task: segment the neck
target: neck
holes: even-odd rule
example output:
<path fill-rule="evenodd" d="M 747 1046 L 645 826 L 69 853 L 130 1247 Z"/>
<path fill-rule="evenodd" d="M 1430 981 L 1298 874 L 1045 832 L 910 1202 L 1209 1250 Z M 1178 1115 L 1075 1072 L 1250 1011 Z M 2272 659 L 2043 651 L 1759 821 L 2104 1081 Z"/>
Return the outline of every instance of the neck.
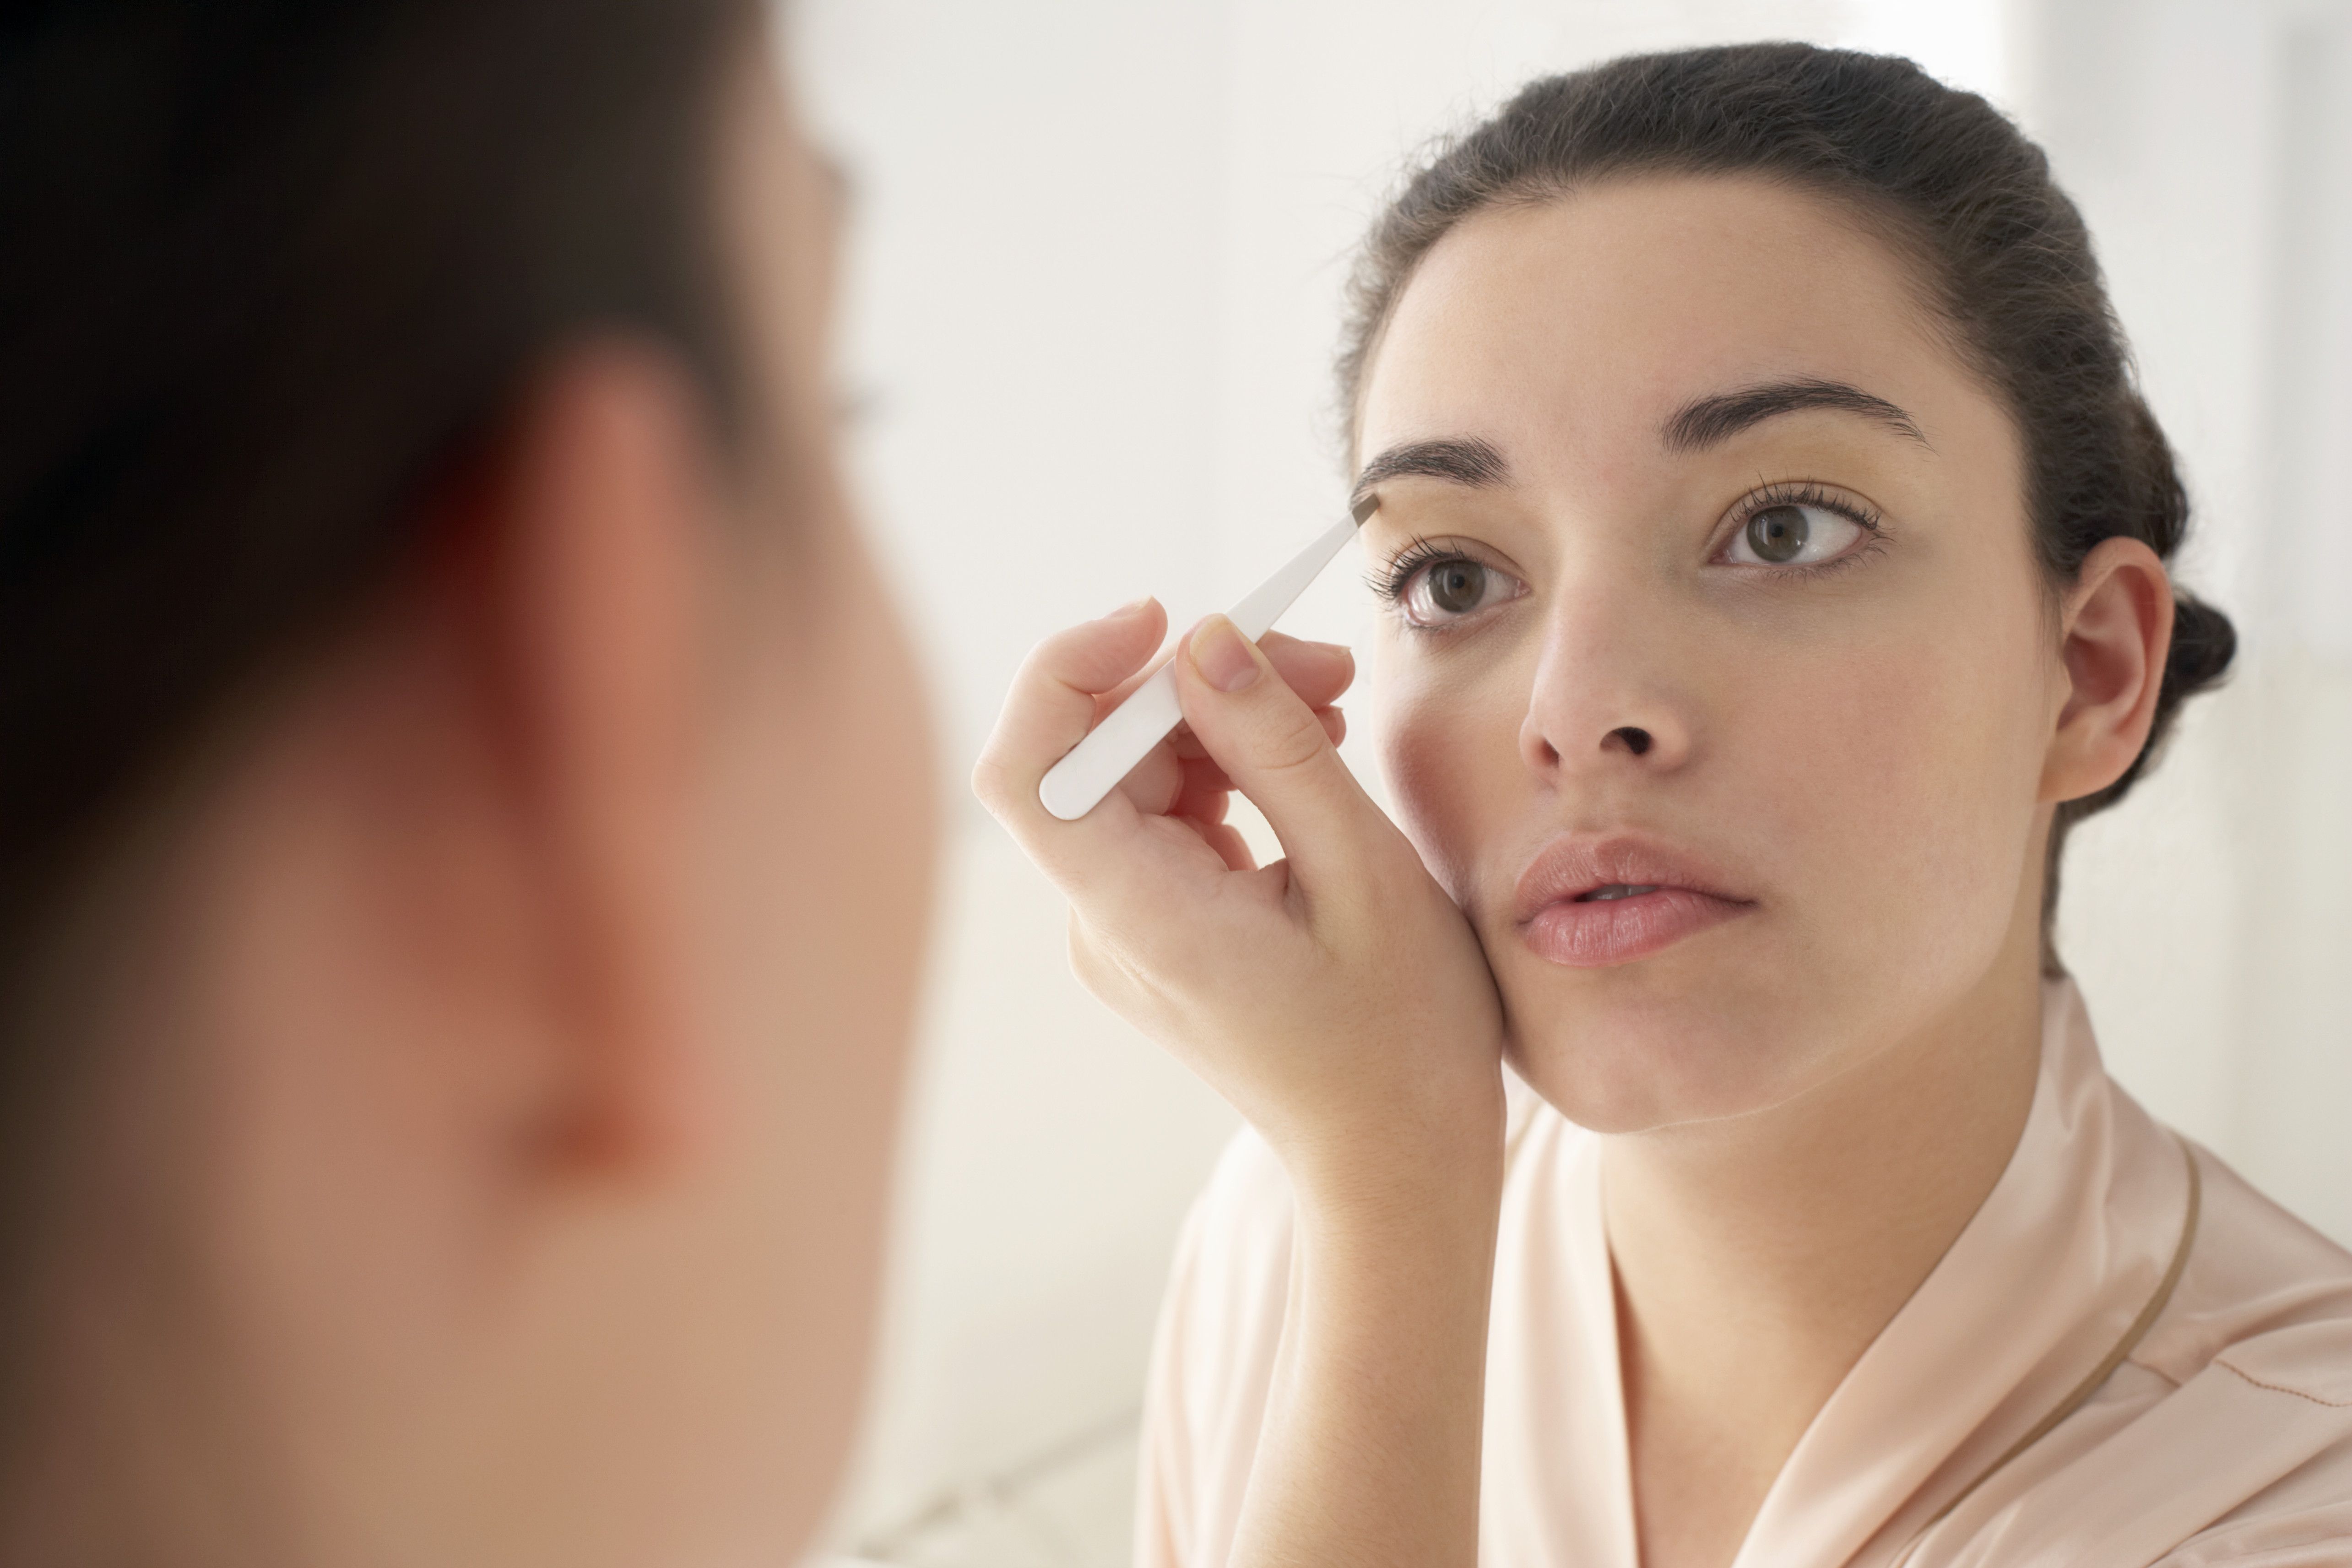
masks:
<path fill-rule="evenodd" d="M 2041 1037 L 2038 948 L 2010 954 L 1950 1013 L 1795 1100 L 1751 1117 L 1608 1139 L 1603 1150 L 1603 1205 L 1617 1284 L 1626 1401 L 1645 1564 L 1725 1562 L 1733 1555 L 1764 1495 L 1804 1430 L 1865 1349 L 1925 1279 L 1997 1183 L 2021 1135 L 2034 1093 Z"/>

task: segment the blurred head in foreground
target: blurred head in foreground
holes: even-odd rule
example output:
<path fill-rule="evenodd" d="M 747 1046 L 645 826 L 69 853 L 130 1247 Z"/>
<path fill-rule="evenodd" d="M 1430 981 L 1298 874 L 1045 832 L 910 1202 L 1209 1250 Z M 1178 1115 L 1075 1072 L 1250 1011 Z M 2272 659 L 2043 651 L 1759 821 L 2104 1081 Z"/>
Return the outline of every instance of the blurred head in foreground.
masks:
<path fill-rule="evenodd" d="M 0 1560 L 184 1563 L 779 1562 L 801 1546 L 830 1487 L 861 1376 L 883 1178 L 930 852 L 930 770 L 908 656 L 852 527 L 833 460 L 824 370 L 832 190 L 791 122 L 760 11 L 743 0 L 390 0 L 335 5 L 126 3 L 16 5 L 0 25 Z"/>

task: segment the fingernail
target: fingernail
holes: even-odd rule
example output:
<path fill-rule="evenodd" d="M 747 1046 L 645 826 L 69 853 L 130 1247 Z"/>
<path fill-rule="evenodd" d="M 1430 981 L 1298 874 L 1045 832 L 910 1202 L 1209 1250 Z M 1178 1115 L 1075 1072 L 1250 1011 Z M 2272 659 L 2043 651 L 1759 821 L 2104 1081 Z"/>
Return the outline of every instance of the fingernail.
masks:
<path fill-rule="evenodd" d="M 1100 618 L 1107 621 L 1128 618 L 1139 614 L 1153 603 L 1152 595 L 1146 595 L 1125 604 Z"/>
<path fill-rule="evenodd" d="M 1192 657 L 1204 679 L 1215 689 L 1230 693 L 1244 689 L 1258 678 L 1259 670 L 1253 652 L 1229 618 L 1214 615 L 1202 622 L 1191 639 Z"/>

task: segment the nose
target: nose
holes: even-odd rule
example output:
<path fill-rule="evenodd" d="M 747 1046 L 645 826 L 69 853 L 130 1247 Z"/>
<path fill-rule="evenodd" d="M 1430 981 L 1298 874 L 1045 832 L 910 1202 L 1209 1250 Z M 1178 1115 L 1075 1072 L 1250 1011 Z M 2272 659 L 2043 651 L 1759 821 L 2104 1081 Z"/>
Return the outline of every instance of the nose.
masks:
<path fill-rule="evenodd" d="M 1695 731 L 1693 714 L 1675 669 L 1672 617 L 1634 614 L 1629 606 L 1598 598 L 1558 603 L 1546 626 L 1518 740 L 1523 759 L 1538 775 L 1559 783 L 1583 776 L 1661 775 L 1683 768 L 1691 758 Z"/>

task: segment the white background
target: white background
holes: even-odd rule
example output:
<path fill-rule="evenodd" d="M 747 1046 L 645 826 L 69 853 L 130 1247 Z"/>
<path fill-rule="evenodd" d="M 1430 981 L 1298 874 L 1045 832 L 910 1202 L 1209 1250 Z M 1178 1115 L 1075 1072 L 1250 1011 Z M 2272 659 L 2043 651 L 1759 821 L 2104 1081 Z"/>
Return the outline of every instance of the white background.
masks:
<path fill-rule="evenodd" d="M 1135 1399 L 1172 1232 L 1234 1118 L 1080 991 L 1066 973 L 1061 903 L 968 801 L 961 783 L 1018 659 L 1043 633 L 1153 591 L 1181 618 L 1233 595 L 1338 514 L 1343 492 L 1328 392 L 1339 283 L 1352 243 L 1411 153 L 1532 77 L 1631 49 L 1781 36 L 1901 51 L 2019 115 L 2088 214 L 2156 407 L 2182 452 L 2200 517 L 2184 574 L 2236 615 L 2248 646 L 2234 685 L 2193 710 L 2170 758 L 2122 810 L 2079 831 L 2068 868 L 2062 945 L 2085 987 L 2111 1065 L 2136 1093 L 2338 1238 L 2352 1239 L 2352 511 L 2344 459 L 2352 444 L 2352 5 L 2237 0 L 798 0 L 792 48 L 803 98 L 856 183 L 844 364 L 867 411 L 856 447 L 872 527 L 927 654 L 946 750 L 950 854 L 919 1075 L 909 1110 L 893 1288 L 874 1415 L 840 1539 L 908 1563 L 1106 1563 L 1123 1561 Z M 1331 570 L 1286 626 L 1355 641 L 1370 613 L 1351 558 Z"/>

